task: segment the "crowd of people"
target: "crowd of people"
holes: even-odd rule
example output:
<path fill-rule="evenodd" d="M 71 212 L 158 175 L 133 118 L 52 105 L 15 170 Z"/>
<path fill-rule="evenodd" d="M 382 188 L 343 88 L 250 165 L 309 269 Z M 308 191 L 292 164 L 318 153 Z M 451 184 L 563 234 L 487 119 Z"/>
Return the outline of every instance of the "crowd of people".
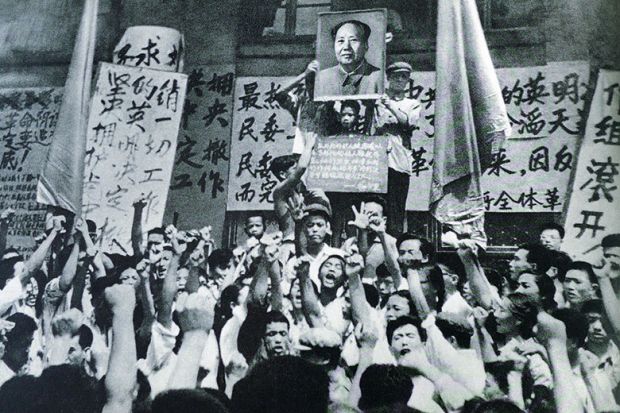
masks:
<path fill-rule="evenodd" d="M 485 251 L 467 236 L 446 235 L 454 252 L 437 254 L 433 244 L 418 234 L 402 231 L 408 182 L 407 141 L 420 107 L 403 93 L 411 67 L 403 62 L 388 66 L 389 94 L 372 107 L 374 132 L 391 136 L 388 194 L 327 195 L 318 188 L 306 188 L 303 181 L 318 134 L 311 121 L 321 110 L 306 96 L 291 97 L 292 84 L 278 97 L 298 119 L 301 154 L 276 158 L 270 168 L 279 181 L 273 193 L 278 231 L 268 233 L 265 215 L 249 213 L 244 224 L 247 241 L 230 249 L 215 244 L 209 227 L 183 231 L 171 226 L 141 229 L 144 200 L 135 201 L 130 255 L 111 254 L 101 249 L 100 231 L 93 222 L 56 211 L 48 214 L 45 230 L 29 258 L 5 244 L 13 213 L 10 209 L 0 216 L 0 309 L 2 338 L 0 369 L 0 412 L 315 412 L 620 412 L 620 234 L 607 234 L 602 241 L 603 262 L 577 261 L 561 247 L 565 229 L 553 222 L 541 228 L 540 237 L 517 249 L 506 270 L 486 267 Z M 352 131 L 361 105 L 345 101 L 339 108 L 339 133 Z M 297 83 L 319 68 L 312 62 Z"/>

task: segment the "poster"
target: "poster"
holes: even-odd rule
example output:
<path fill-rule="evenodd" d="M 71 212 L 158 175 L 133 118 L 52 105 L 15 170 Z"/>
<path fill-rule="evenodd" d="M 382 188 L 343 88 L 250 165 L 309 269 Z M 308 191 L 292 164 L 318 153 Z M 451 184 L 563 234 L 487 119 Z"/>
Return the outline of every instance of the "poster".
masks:
<path fill-rule="evenodd" d="M 584 62 L 556 62 L 544 66 L 496 69 L 514 132 L 482 177 L 487 212 L 562 212 L 565 202 L 565 197 L 574 163 L 577 144 L 582 134 L 584 101 L 589 79 L 589 65 Z M 272 210 L 271 191 L 276 184 L 275 178 L 268 172 L 269 163 L 274 157 L 290 153 L 294 134 L 293 117 L 273 101 L 274 93 L 290 78 L 280 77 L 238 78 L 236 83 L 231 148 L 230 190 L 228 196 L 228 210 Z M 435 95 L 434 72 L 412 72 L 408 95 L 421 103 L 420 117 L 412 135 L 411 146 L 412 171 L 407 206 L 409 211 L 428 211 L 433 162 L 434 106 Z"/>
<path fill-rule="evenodd" d="M 618 174 L 620 174 L 620 72 L 616 71 L 600 70 L 597 84 L 587 123 L 584 139 L 579 152 L 579 157 L 565 222 L 566 233 L 562 247 L 568 251 L 576 252 L 576 259 L 584 259 L 594 263 L 603 255 L 599 245 L 603 236 L 613 233 L 620 233 L 620 210 L 618 202 L 620 195 Z"/>
<path fill-rule="evenodd" d="M 318 137 L 307 173 L 307 179 L 306 184 L 308 188 L 320 188 L 327 192 L 359 192 L 387 193 L 387 185 L 388 160 L 387 151 L 387 136 L 335 136 L 333 137 Z"/>
<path fill-rule="evenodd" d="M 131 253 L 131 226 L 133 215 L 133 204 L 139 197 L 144 197 L 146 204 L 143 213 L 142 229 L 146 231 L 162 224 L 177 142 L 177 138 L 185 95 L 187 76 L 183 74 L 102 63 L 99 68 L 95 91 L 91 103 L 87 134 L 87 146 L 85 160 L 83 204 L 83 216 L 93 220 L 102 231 L 104 251 Z"/>
<path fill-rule="evenodd" d="M 223 65 L 219 66 L 201 66 L 193 67 L 188 70 L 187 90 L 169 192 L 164 223 L 175 223 L 179 229 L 187 229 L 200 228 L 209 224 L 212 228 L 212 235 L 217 245 L 221 243 L 224 226 L 226 206 L 233 106 L 234 65 Z"/>
<path fill-rule="evenodd" d="M 0 148 L 2 155 L 0 162 L 0 213 L 9 207 L 17 210 L 9 229 L 6 246 L 16 247 L 23 255 L 29 256 L 34 243 L 34 238 L 45 230 L 45 216 L 46 206 L 36 203 L 36 189 L 41 166 L 45 163 L 48 147 L 52 140 L 62 99 L 62 88 L 26 88 L 22 89 L 0 89 L 0 134 L 2 141 Z"/>

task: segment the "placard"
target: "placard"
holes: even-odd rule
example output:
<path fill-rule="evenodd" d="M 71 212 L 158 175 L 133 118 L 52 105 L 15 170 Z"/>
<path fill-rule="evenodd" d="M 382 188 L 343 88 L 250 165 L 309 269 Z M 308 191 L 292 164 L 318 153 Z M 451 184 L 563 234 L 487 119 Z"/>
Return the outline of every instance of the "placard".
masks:
<path fill-rule="evenodd" d="M 220 245 L 224 227 L 228 182 L 228 174 L 230 155 L 230 140 L 232 123 L 233 103 L 234 65 L 198 66 L 189 68 L 188 82 L 179 138 L 164 220 L 167 223 L 176 223 L 177 227 L 184 230 L 202 227 L 209 224 L 212 228 L 212 235 L 216 244 Z"/>
<path fill-rule="evenodd" d="M 17 211 L 9 229 L 7 239 L 7 246 L 17 248 L 25 257 L 31 253 L 35 237 L 44 231 L 46 206 L 36 203 L 36 192 L 39 173 L 47 154 L 48 148 L 52 140 L 62 99 L 62 88 L 46 88 L 0 89 L 0 135 L 2 139 L 0 167 L 0 212 L 10 207 Z"/>
<path fill-rule="evenodd" d="M 606 235 L 613 233 L 620 233 L 620 212 L 619 203 L 620 195 L 618 174 L 620 174 L 620 72 L 616 71 L 600 70 L 597 84 L 591 107 L 585 134 L 579 153 L 578 161 L 565 223 L 566 234 L 564 239 L 563 248 L 575 254 L 577 258 L 595 262 L 602 257 L 600 246 L 601 239 Z"/>
<path fill-rule="evenodd" d="M 131 254 L 131 225 L 133 217 L 133 203 L 142 195 L 146 201 L 143 216 L 142 228 L 145 232 L 162 224 L 177 142 L 177 137 L 185 96 L 187 78 L 184 74 L 102 63 L 99 68 L 96 87 L 92 100 L 88 125 L 85 163 L 83 203 L 83 216 L 96 222 L 98 228 L 102 228 L 104 250 Z"/>
<path fill-rule="evenodd" d="M 381 193 L 387 193 L 387 172 L 388 167 L 387 146 L 387 136 L 352 136 L 318 137 L 307 173 L 307 179 L 306 184 L 308 188 L 320 188 L 327 192 L 364 193 L 364 192 Z"/>

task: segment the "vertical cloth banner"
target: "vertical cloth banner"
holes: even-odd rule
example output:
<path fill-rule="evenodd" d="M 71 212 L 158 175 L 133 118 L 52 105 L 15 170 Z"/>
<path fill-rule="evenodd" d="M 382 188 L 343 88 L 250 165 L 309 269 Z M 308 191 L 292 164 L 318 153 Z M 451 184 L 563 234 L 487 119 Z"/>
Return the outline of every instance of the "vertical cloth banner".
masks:
<path fill-rule="evenodd" d="M 84 187 L 83 212 L 85 217 L 93 220 L 102 231 L 104 251 L 129 253 L 134 201 L 143 196 L 146 203 L 143 214 L 143 228 L 150 229 L 162 224 L 175 153 L 177 137 L 185 96 L 187 76 L 179 73 L 101 63 L 100 66 L 88 124 Z"/>
<path fill-rule="evenodd" d="M 85 0 L 81 20 L 65 85 L 63 99 L 59 114 L 58 122 L 46 160 L 40 175 L 37 190 L 37 202 L 48 205 L 60 207 L 77 215 L 81 213 L 82 197 L 82 189 L 84 173 L 84 161 L 86 128 L 91 87 L 92 69 L 95 47 L 98 0 Z"/>
<path fill-rule="evenodd" d="M 58 118 L 58 113 L 62 100 L 62 88 L 25 88 L 0 90 L 0 207 L 0 211 L 10 208 L 15 209 L 15 216 L 9 227 L 7 237 L 7 245 L 17 249 L 24 256 L 29 256 L 34 246 L 34 238 L 44 231 L 46 207 L 36 202 L 37 184 L 40 170 L 52 141 Z"/>
<path fill-rule="evenodd" d="M 591 106 L 584 138 L 580 150 L 565 222 L 566 233 L 562 247 L 577 254 L 575 258 L 595 262 L 602 257 L 600 243 L 605 234 L 620 233 L 620 209 L 618 205 L 620 194 L 618 174 L 620 174 L 620 72 L 600 69 L 599 75 L 595 92 Z"/>
<path fill-rule="evenodd" d="M 486 244 L 483 226 L 484 206 L 480 180 L 483 171 L 490 162 L 493 152 L 498 150 L 504 138 L 511 130 L 498 80 L 488 50 L 474 0 L 438 0 L 438 21 L 436 75 L 436 94 L 434 164 L 430 201 L 432 213 L 440 222 L 450 225 L 458 232 L 468 232 L 482 244 Z"/>
<path fill-rule="evenodd" d="M 164 222 L 175 222 L 179 229 L 199 228 L 209 224 L 212 228 L 212 237 L 217 245 L 221 244 L 224 228 L 230 154 L 230 137 L 232 124 L 234 73 L 234 65 L 192 66 L 188 72 L 187 90 L 181 124 L 180 134 L 165 213 Z"/>

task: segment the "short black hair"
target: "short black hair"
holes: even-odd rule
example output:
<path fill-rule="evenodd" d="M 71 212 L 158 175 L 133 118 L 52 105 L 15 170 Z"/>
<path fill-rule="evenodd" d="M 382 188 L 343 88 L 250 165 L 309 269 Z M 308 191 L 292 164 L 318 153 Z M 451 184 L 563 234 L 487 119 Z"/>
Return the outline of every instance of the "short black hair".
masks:
<path fill-rule="evenodd" d="M 473 328 L 465 328 L 457 323 L 452 321 L 447 318 L 438 317 L 436 320 L 436 325 L 442 333 L 445 338 L 454 337 L 457 343 L 460 348 L 470 348 L 471 340 L 473 333 Z"/>
<path fill-rule="evenodd" d="M 341 111 L 346 107 L 353 109 L 357 116 L 358 115 L 359 115 L 361 108 L 360 104 L 355 100 L 343 100 L 341 103 L 340 111 Z"/>
<path fill-rule="evenodd" d="M 527 258 L 527 262 L 535 265 L 537 271 L 545 273 L 548 271 L 551 266 L 552 261 L 552 257 L 549 250 L 539 243 L 527 243 L 519 246 L 518 249 L 523 249 L 528 251 Z"/>
<path fill-rule="evenodd" d="M 377 277 L 378 278 L 382 278 L 391 277 L 391 273 L 390 272 L 385 264 L 386 263 L 382 263 L 376 267 L 375 273 Z"/>
<path fill-rule="evenodd" d="M 371 409 L 382 407 L 388 407 L 399 404 L 405 407 L 411 395 L 413 388 L 413 384 L 409 376 L 403 367 L 386 364 L 371 364 L 363 373 L 360 380 L 360 384 L 361 397 L 358 404 L 359 408 L 365 411 Z"/>
<path fill-rule="evenodd" d="M 566 267 L 566 271 L 564 274 L 566 275 L 567 272 L 572 270 L 584 272 L 588 275 L 588 278 L 591 284 L 598 284 L 598 280 L 594 271 L 591 264 L 587 262 L 583 261 L 574 261 Z"/>
<path fill-rule="evenodd" d="M 212 251 L 208 258 L 208 264 L 210 269 L 217 268 L 223 268 L 227 266 L 230 262 L 234 260 L 234 255 L 232 250 L 225 248 L 220 249 L 216 249 Z"/>
<path fill-rule="evenodd" d="M 379 294 L 377 288 L 371 284 L 363 283 L 363 286 L 366 300 L 368 303 L 372 308 L 376 308 L 379 303 Z"/>
<path fill-rule="evenodd" d="M 515 319 L 519 320 L 521 323 L 518 328 L 520 336 L 525 339 L 533 338 L 533 331 L 534 327 L 537 323 L 537 317 L 539 310 L 537 303 L 532 298 L 521 293 L 510 293 L 508 297 L 510 303 L 509 310 Z"/>
<path fill-rule="evenodd" d="M 151 413 L 158 413 L 191 412 L 198 411 L 220 413 L 228 413 L 229 409 L 219 400 L 213 395 L 205 389 L 199 388 L 193 389 L 182 389 L 168 390 L 157 395 L 154 399 L 151 406 Z"/>
<path fill-rule="evenodd" d="M 266 313 L 265 318 L 265 328 L 268 324 L 273 323 L 285 323 L 287 326 L 287 330 L 290 326 L 290 322 L 282 312 L 275 310 Z"/>
<path fill-rule="evenodd" d="M 382 207 L 383 215 L 387 215 L 388 209 L 387 203 L 384 197 L 374 194 L 369 194 L 363 198 L 362 202 L 366 203 L 364 204 L 371 203 L 375 203 L 381 206 Z"/>
<path fill-rule="evenodd" d="M 538 288 L 542 306 L 545 310 L 549 311 L 558 307 L 554 299 L 556 292 L 556 288 L 553 279 L 546 274 L 540 272 L 535 270 L 527 270 L 520 273 L 519 276 L 520 277 L 525 274 L 530 274 L 534 276 L 535 282 Z"/>
<path fill-rule="evenodd" d="M 352 19 L 341 22 L 334 26 L 331 30 L 331 35 L 333 40 L 335 40 L 338 31 L 343 25 L 347 24 L 351 24 L 356 26 L 362 31 L 362 35 L 365 42 L 368 43 L 369 38 L 371 33 L 370 27 L 366 24 L 358 20 Z"/>
<path fill-rule="evenodd" d="M 37 330 L 37 326 L 35 321 L 29 316 L 22 313 L 15 313 L 5 319 L 8 321 L 14 323 L 14 327 L 9 331 L 5 335 L 7 345 L 12 342 L 16 340 L 26 336 L 30 336 Z"/>
<path fill-rule="evenodd" d="M 165 228 L 160 226 L 161 227 L 156 227 L 152 229 L 147 232 L 147 236 L 154 235 L 160 235 L 165 236 Z"/>
<path fill-rule="evenodd" d="M 399 249 L 402 243 L 408 240 L 418 240 L 420 243 L 420 250 L 423 256 L 428 257 L 429 261 L 433 259 L 435 254 L 435 249 L 432 243 L 425 238 L 418 235 L 414 233 L 408 232 L 398 236 L 396 244 Z"/>
<path fill-rule="evenodd" d="M 259 211 L 252 211 L 248 213 L 245 218 L 245 224 L 247 224 L 250 218 L 258 217 L 262 218 L 261 219 L 264 227 L 266 223 L 265 217 L 263 213 Z"/>
<path fill-rule="evenodd" d="M 565 230 L 563 226 L 554 222 L 547 222 L 540 227 L 540 231 L 541 233 L 545 230 L 556 230 L 559 234 L 561 239 L 563 239 L 565 235 Z"/>
<path fill-rule="evenodd" d="M 389 345 L 393 344 L 392 343 L 392 337 L 394 333 L 397 329 L 406 325 L 412 325 L 417 328 L 418 332 L 423 340 L 426 338 L 421 323 L 420 319 L 409 316 L 400 316 L 394 320 L 388 321 L 386 329 L 386 337 Z"/>
<path fill-rule="evenodd" d="M 278 356 L 258 363 L 251 369 L 249 373 L 234 386 L 232 397 L 232 411 L 236 413 L 287 413 L 292 412 L 305 413 L 326 412 L 329 401 L 329 380 L 327 374 L 321 367 L 294 356 Z"/>
<path fill-rule="evenodd" d="M 287 155 L 279 156 L 272 160 L 269 167 L 269 171 L 276 177 L 279 178 L 281 174 L 282 174 L 297 163 L 300 157 L 300 154 L 291 154 Z"/>
<path fill-rule="evenodd" d="M 607 235 L 603 238 L 601 242 L 602 248 L 607 248 L 620 247 L 620 234 L 615 233 L 617 234 L 611 234 Z"/>
<path fill-rule="evenodd" d="M 590 313 L 594 313 L 604 315 L 605 311 L 603 302 L 599 299 L 592 299 L 586 301 L 582 303 L 581 308 L 581 313 L 586 314 Z"/>
<path fill-rule="evenodd" d="M 83 324 L 78 328 L 77 335 L 79 336 L 78 341 L 79 344 L 82 349 L 91 348 L 93 341 L 93 333 L 89 326 Z"/>
<path fill-rule="evenodd" d="M 551 315 L 555 318 L 561 321 L 565 324 L 567 338 L 575 341 L 578 347 L 584 347 L 588 333 L 589 323 L 585 315 L 581 312 L 574 309 L 566 308 L 555 310 Z"/>
<path fill-rule="evenodd" d="M 417 316 L 417 311 L 414 303 L 409 292 L 410 291 L 402 290 L 401 290 L 391 293 L 387 300 L 393 296 L 397 296 L 406 299 L 410 310 L 409 314 L 413 316 Z"/>

